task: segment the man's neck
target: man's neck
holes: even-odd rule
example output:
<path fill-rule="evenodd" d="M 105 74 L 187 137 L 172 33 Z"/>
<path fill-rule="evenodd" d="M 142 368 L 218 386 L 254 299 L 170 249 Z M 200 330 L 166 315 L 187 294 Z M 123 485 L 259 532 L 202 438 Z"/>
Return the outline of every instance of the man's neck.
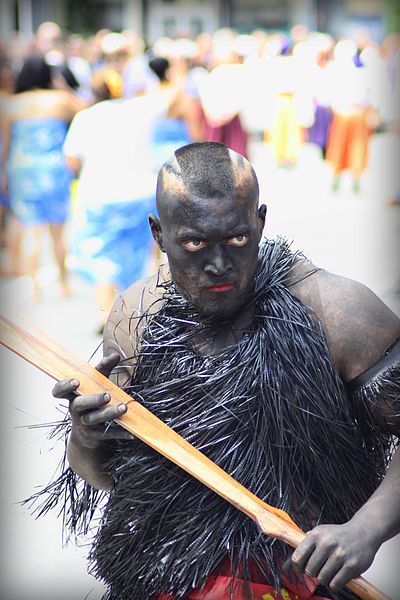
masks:
<path fill-rule="evenodd" d="M 235 345 L 239 341 L 243 334 L 250 324 L 254 311 L 254 304 L 247 305 L 230 320 L 225 320 L 221 321 L 215 320 L 212 326 L 205 331 L 198 334 L 193 342 L 195 349 L 202 354 L 212 356 L 222 352 L 231 346 Z"/>

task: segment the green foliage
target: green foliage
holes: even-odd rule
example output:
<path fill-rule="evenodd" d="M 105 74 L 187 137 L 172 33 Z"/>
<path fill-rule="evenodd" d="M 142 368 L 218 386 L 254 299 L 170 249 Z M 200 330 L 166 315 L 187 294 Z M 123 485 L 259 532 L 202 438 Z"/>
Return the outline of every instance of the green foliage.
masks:
<path fill-rule="evenodd" d="M 77 33 L 83 35 L 87 35 L 95 33 L 98 29 L 98 22 L 99 6 L 97 0 L 69 0 L 66 4 L 66 29 L 72 33 Z"/>
<path fill-rule="evenodd" d="M 386 0 L 387 7 L 386 11 L 387 17 L 387 33 L 400 33 L 400 4 L 399 0 Z"/>

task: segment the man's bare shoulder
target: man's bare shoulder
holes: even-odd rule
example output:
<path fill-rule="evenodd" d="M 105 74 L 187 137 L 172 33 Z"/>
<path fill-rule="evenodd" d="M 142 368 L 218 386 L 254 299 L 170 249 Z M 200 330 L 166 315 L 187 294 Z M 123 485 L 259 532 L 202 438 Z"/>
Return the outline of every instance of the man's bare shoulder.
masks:
<path fill-rule="evenodd" d="M 400 336 L 400 319 L 372 290 L 362 283 L 318 268 L 308 261 L 299 261 L 289 274 L 287 285 L 291 292 L 308 308 L 315 319 L 321 323 L 336 370 L 344 381 L 349 381 L 380 360 L 388 347 Z"/>
<path fill-rule="evenodd" d="M 168 269 L 162 265 L 156 274 L 138 281 L 133 284 L 118 296 L 110 312 L 105 328 L 103 337 L 104 341 L 104 354 L 108 355 L 113 352 L 119 352 L 125 360 L 134 354 L 139 338 L 144 314 L 148 315 L 159 310 L 162 302 L 163 284 L 168 280 L 169 274 Z"/>
<path fill-rule="evenodd" d="M 163 295 L 165 282 L 169 281 L 169 270 L 164 264 L 158 272 L 148 277 L 135 282 L 120 295 L 119 302 L 121 308 L 124 312 L 134 310 L 139 316 L 146 312 L 159 309 L 159 304 Z"/>

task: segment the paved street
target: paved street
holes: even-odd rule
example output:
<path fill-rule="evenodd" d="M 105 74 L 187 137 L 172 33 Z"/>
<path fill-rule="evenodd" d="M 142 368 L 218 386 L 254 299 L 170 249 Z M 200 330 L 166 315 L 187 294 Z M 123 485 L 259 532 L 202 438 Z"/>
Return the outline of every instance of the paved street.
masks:
<path fill-rule="evenodd" d="M 400 179 L 398 167 L 399 140 L 385 133 L 374 138 L 371 148 L 370 168 L 363 178 L 359 195 L 352 194 L 349 176 L 344 177 L 339 192 L 331 193 L 331 176 L 327 165 L 322 162 L 315 147 L 307 146 L 303 149 L 297 168 L 291 172 L 275 170 L 269 148 L 253 141 L 251 156 L 260 180 L 261 199 L 268 204 L 266 235 L 270 237 L 280 234 L 294 240 L 293 247 L 303 250 L 315 263 L 332 271 L 361 281 L 369 286 L 400 315 L 400 295 L 393 293 L 400 280 L 400 206 L 391 206 L 386 203 L 400 188 Z M 36 520 L 17 502 L 33 493 L 36 487 L 46 483 L 56 467 L 62 448 L 59 444 L 53 452 L 48 449 L 56 443 L 46 441 L 44 431 L 34 426 L 60 418 L 56 403 L 51 396 L 52 380 L 5 349 L 0 348 L 2 380 L 1 431 L 1 494 L 0 531 L 2 547 L 0 574 L 2 598 L 7 600 L 96 600 L 101 597 L 102 586 L 86 573 L 86 547 L 76 547 L 73 542 L 62 548 L 61 523 L 56 514 Z M 76 277 L 72 277 L 72 297 L 60 299 L 50 258 L 46 249 L 42 260 L 41 281 L 46 282 L 45 297 L 35 305 L 29 303 L 30 287 L 27 278 L 0 281 L 4 310 L 17 309 L 73 351 L 89 361 L 102 340 L 95 332 L 97 323 L 91 289 Z M 366 577 L 389 594 L 393 600 L 400 600 L 400 537 L 382 547 Z"/>

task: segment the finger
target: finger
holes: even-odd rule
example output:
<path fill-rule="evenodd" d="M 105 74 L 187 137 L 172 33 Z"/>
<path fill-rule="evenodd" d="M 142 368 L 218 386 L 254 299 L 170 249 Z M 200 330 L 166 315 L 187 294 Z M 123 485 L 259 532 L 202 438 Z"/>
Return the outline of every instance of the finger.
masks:
<path fill-rule="evenodd" d="M 321 567 L 321 569 L 315 575 L 317 579 L 320 584 L 328 586 L 331 582 L 336 574 L 340 571 L 343 565 L 343 560 L 338 560 L 338 558 L 332 555 Z M 308 571 L 308 565 L 306 571 Z"/>
<path fill-rule="evenodd" d="M 135 439 L 135 436 L 132 434 L 127 430 L 121 427 L 116 427 L 114 428 L 110 428 L 103 431 L 103 434 L 102 439 L 109 439 L 116 440 L 114 439 L 126 440 L 130 440 Z"/>
<path fill-rule="evenodd" d="M 100 393 L 102 394 L 97 394 L 78 396 L 74 396 L 70 404 L 70 411 L 74 411 L 78 413 L 82 413 L 91 410 L 102 407 L 103 406 L 110 402 L 111 398 L 110 394 L 106 393 Z"/>
<path fill-rule="evenodd" d="M 307 562 L 309 558 L 315 549 L 315 543 L 309 537 L 307 540 L 307 534 L 303 541 L 299 544 L 293 553 L 291 559 L 292 564 L 294 568 L 297 572 L 303 572 L 305 568 Z"/>
<path fill-rule="evenodd" d="M 94 442 L 102 442 L 106 440 L 131 440 L 136 437 L 128 431 L 121 427 L 117 427 L 105 429 L 102 427 L 95 426 L 95 427 L 86 428 L 85 431 L 80 433 L 86 440 Z"/>
<path fill-rule="evenodd" d="M 76 379 L 67 379 L 56 383 L 53 388 L 52 393 L 53 397 L 60 399 L 66 399 L 70 400 L 74 398 L 76 389 L 79 387 L 79 381 Z"/>
<path fill-rule="evenodd" d="M 282 565 L 282 570 L 286 572 L 290 572 L 290 571 L 293 567 L 292 561 L 291 560 L 291 556 L 288 556 L 287 558 Z"/>
<path fill-rule="evenodd" d="M 318 577 L 321 570 L 324 566 L 327 561 L 328 557 L 324 554 L 320 552 L 314 551 L 309 557 L 308 561 L 304 566 L 304 572 L 309 576 L 314 577 Z"/>
<path fill-rule="evenodd" d="M 339 592 L 349 581 L 355 577 L 359 576 L 360 571 L 354 568 L 354 566 L 350 564 L 345 564 L 331 579 L 329 585 L 330 589 L 335 592 Z"/>
<path fill-rule="evenodd" d="M 96 369 L 101 373 L 108 378 L 111 372 L 117 365 L 120 361 L 121 357 L 118 353 L 114 353 L 110 355 L 102 358 L 100 362 L 96 365 Z"/>
<path fill-rule="evenodd" d="M 80 421 L 83 425 L 88 426 L 96 425 L 107 421 L 111 421 L 119 417 L 126 412 L 127 408 L 127 404 L 121 403 L 120 404 L 101 409 L 95 410 L 88 412 L 80 417 Z"/>

